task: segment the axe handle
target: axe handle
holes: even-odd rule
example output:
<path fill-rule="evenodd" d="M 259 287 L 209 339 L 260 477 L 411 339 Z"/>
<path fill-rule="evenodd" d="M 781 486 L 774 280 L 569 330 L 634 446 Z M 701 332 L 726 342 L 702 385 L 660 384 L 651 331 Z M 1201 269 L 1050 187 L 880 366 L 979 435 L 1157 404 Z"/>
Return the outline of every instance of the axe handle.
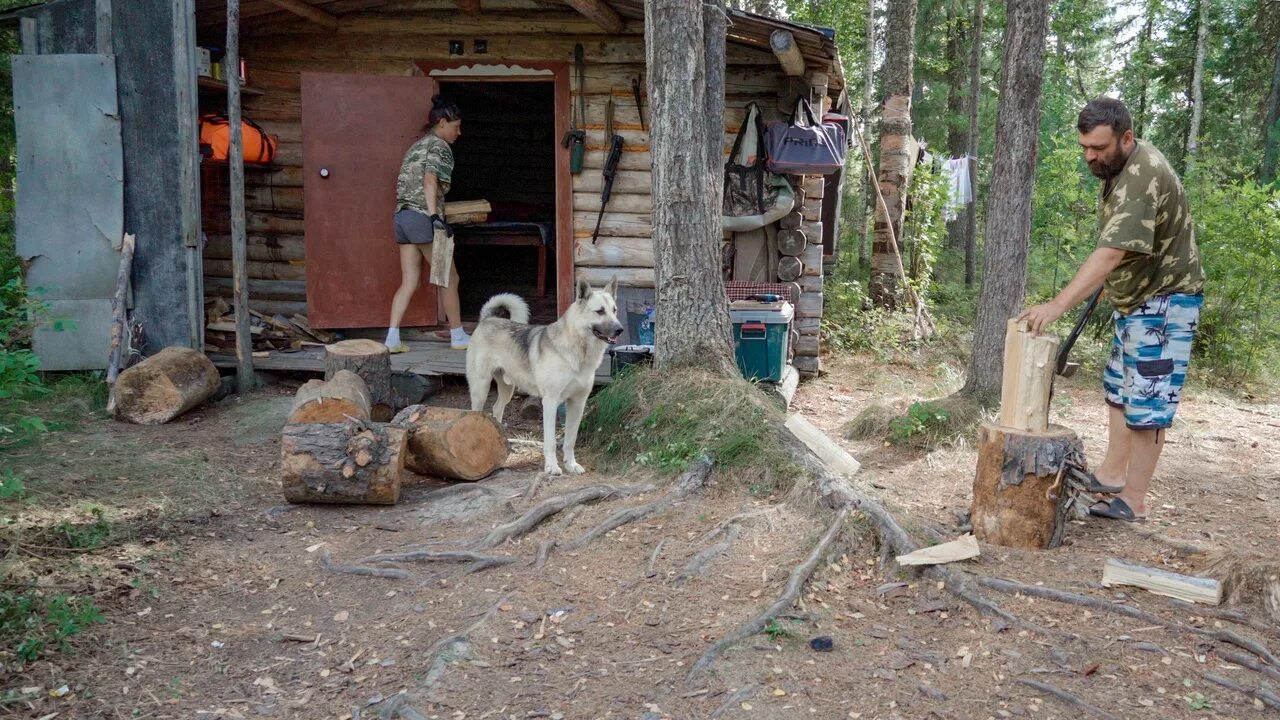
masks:
<path fill-rule="evenodd" d="M 1101 286 L 1093 294 L 1079 317 L 1074 327 L 1061 346 L 1056 359 L 1055 374 L 1061 374 L 1066 367 L 1071 349 L 1082 332 L 1087 322 L 1097 305 L 1103 290 Z"/>

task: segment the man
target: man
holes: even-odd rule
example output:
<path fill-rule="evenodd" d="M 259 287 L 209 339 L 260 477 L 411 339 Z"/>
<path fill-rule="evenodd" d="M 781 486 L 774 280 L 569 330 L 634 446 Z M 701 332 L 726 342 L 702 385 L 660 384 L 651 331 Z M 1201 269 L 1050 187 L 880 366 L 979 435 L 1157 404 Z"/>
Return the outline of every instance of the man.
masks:
<path fill-rule="evenodd" d="M 1094 516 L 1129 521 L 1145 519 L 1146 496 L 1164 441 L 1164 432 L 1172 423 L 1181 393 L 1200 310 L 1204 280 L 1184 189 L 1169 163 L 1155 147 L 1134 137 L 1130 113 L 1121 101 L 1103 97 L 1089 102 L 1078 116 L 1079 140 L 1091 172 L 1103 181 L 1099 202 L 1099 243 L 1072 280 L 1051 302 L 1031 307 L 1018 317 L 1038 333 L 1102 285 L 1115 308 L 1113 318 L 1115 333 L 1103 383 L 1109 414 L 1109 441 L 1105 459 L 1095 473 L 1100 485 L 1124 487 L 1115 497 L 1095 503 L 1089 510 Z"/>

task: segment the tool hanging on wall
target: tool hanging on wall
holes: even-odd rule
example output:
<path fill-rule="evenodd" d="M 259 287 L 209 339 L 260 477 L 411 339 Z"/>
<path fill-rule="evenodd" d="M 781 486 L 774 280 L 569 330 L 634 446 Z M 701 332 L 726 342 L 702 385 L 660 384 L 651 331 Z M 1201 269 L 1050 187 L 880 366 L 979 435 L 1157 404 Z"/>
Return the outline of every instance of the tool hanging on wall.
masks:
<path fill-rule="evenodd" d="M 585 87 L 584 52 L 582 44 L 576 44 L 574 52 L 575 73 L 577 80 L 577 103 L 571 121 L 571 128 L 565 135 L 562 141 L 563 146 L 570 150 L 570 172 L 575 175 L 580 174 L 583 167 L 586 132 L 584 128 L 586 122 L 585 113 Z"/>
<path fill-rule="evenodd" d="M 623 149 L 624 139 L 620 136 L 614 133 L 613 121 L 614 107 L 611 95 L 606 105 L 606 135 L 610 136 L 610 149 L 603 168 L 602 175 L 603 179 L 601 195 L 601 205 L 592 238 L 593 246 L 597 242 L 604 213 L 612 191 L 612 187 Z"/>
<path fill-rule="evenodd" d="M 647 126 L 645 121 L 642 100 L 642 96 L 639 79 L 638 77 L 631 79 L 632 90 L 640 123 L 641 130 L 647 132 Z"/>

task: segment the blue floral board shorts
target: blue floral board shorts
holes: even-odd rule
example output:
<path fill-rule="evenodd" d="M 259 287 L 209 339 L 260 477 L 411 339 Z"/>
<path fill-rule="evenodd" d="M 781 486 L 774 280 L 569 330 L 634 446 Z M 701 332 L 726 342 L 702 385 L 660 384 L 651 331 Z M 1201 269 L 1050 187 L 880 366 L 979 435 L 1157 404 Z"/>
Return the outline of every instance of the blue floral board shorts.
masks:
<path fill-rule="evenodd" d="M 1109 361 L 1102 375 L 1107 404 L 1124 411 L 1127 427 L 1137 430 L 1156 430 L 1170 427 L 1179 403 L 1204 295 L 1171 294 L 1151 298 L 1129 314 L 1113 313 L 1114 333 Z"/>

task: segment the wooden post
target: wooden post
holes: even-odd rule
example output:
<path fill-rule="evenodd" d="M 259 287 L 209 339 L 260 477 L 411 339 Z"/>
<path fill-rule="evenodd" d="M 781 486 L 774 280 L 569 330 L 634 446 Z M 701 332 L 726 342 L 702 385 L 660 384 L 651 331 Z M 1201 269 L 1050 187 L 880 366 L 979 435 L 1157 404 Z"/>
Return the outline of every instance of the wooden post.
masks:
<path fill-rule="evenodd" d="M 108 414 L 115 416 L 116 400 L 114 385 L 118 375 L 122 352 L 130 344 L 124 340 L 128 332 L 126 297 L 135 246 L 135 236 L 127 232 L 123 237 L 115 294 L 112 303 L 112 323 L 110 333 L 110 347 L 106 380 L 109 387 L 109 397 L 107 405 Z"/>
<path fill-rule="evenodd" d="M 245 217 L 243 148 L 239 70 L 239 33 L 240 11 L 239 0 L 227 0 L 226 52 L 224 58 L 224 76 L 227 82 L 228 110 L 230 137 L 228 162 L 230 170 L 230 220 L 233 274 L 233 299 L 236 329 L 237 375 L 236 379 L 237 393 L 247 393 L 253 386 L 252 343 L 248 302 L 246 263 L 247 259 Z"/>
<path fill-rule="evenodd" d="M 23 54 L 34 55 L 39 54 L 38 24 L 36 18 L 22 17 L 20 20 L 20 29 L 21 49 Z"/>
<path fill-rule="evenodd" d="M 1048 425 L 1048 404 L 1059 340 L 1056 336 L 1034 335 L 1028 332 L 1026 323 L 1011 319 L 1007 323 L 1002 383 L 1001 426 L 1031 432 L 1045 432 Z"/>
<path fill-rule="evenodd" d="M 114 55 L 113 42 L 111 0 L 96 0 L 95 7 L 95 16 L 96 23 L 95 32 L 97 52 L 102 55 Z"/>

